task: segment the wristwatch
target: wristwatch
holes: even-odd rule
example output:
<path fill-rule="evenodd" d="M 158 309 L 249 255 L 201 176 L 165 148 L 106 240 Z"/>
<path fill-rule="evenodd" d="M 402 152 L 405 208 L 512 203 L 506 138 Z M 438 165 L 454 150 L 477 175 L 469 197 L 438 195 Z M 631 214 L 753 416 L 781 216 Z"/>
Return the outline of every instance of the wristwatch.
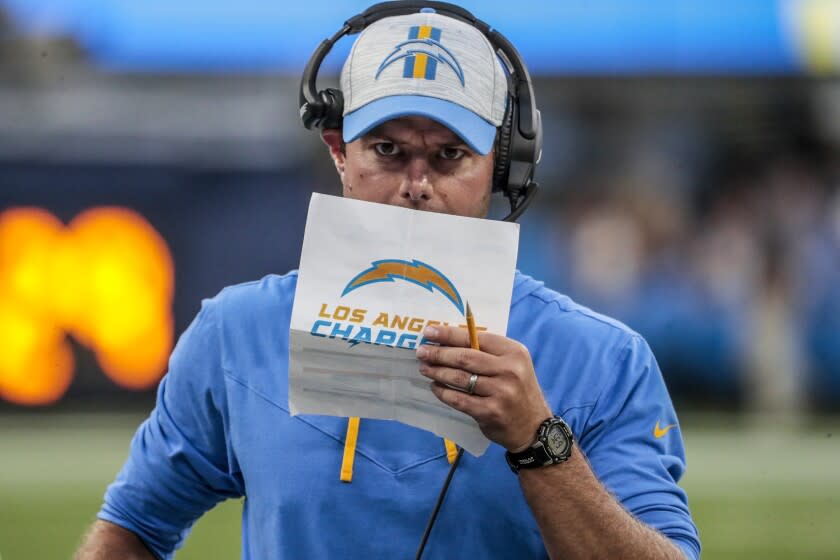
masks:
<path fill-rule="evenodd" d="M 559 416 L 553 416 L 542 423 L 538 428 L 536 441 L 529 447 L 523 451 L 515 453 L 506 452 L 505 456 L 508 464 L 514 473 L 518 473 L 520 469 L 532 469 L 564 462 L 571 456 L 574 440 L 573 436 L 569 427 Z"/>

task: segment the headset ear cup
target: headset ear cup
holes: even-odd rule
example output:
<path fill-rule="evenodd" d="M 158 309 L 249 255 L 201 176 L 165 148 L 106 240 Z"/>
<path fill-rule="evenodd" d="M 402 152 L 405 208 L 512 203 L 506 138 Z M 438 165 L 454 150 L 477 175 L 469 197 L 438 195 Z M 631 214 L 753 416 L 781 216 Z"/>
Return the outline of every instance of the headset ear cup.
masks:
<path fill-rule="evenodd" d="M 512 126 L 514 121 L 514 114 L 516 110 L 516 103 L 513 97 L 509 95 L 508 102 L 508 108 L 505 112 L 502 124 L 499 128 L 498 138 L 496 142 L 493 187 L 493 191 L 507 194 L 508 188 L 508 178 L 510 163 Z"/>
<path fill-rule="evenodd" d="M 332 88 L 328 88 L 320 92 L 320 96 L 323 101 L 324 107 L 323 119 L 319 125 L 321 129 L 339 129 L 342 127 L 343 115 L 343 95 L 340 90 Z"/>
<path fill-rule="evenodd" d="M 300 115 L 303 125 L 308 129 L 340 129 L 342 125 L 343 115 L 343 96 L 341 91 L 333 88 L 329 88 L 318 92 L 318 101 L 304 104 L 300 110 Z"/>
<path fill-rule="evenodd" d="M 311 130 L 318 127 L 318 124 L 321 119 L 321 115 L 323 110 L 323 106 L 321 103 L 313 102 L 307 102 L 300 107 L 300 118 L 305 128 Z"/>

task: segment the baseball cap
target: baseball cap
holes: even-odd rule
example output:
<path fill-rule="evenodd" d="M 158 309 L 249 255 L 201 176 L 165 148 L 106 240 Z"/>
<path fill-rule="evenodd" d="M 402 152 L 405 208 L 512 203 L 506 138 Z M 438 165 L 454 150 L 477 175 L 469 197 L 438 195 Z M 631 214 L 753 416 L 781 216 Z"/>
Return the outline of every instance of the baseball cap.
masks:
<path fill-rule="evenodd" d="M 503 121 L 508 90 L 506 73 L 491 44 L 481 31 L 465 22 L 427 10 L 419 13 L 384 18 L 370 25 L 362 31 L 353 46 L 341 72 L 341 88 L 344 99 L 343 137 L 345 142 L 351 142 L 386 121 L 405 116 L 424 116 L 443 124 L 460 137 L 471 148 L 484 156 L 492 149 L 497 129 Z"/>

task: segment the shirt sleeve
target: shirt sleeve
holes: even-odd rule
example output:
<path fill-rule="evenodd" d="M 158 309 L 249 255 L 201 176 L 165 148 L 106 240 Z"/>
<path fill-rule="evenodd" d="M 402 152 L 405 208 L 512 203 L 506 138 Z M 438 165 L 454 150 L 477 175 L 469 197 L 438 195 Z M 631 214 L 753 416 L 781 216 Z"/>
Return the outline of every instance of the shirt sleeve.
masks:
<path fill-rule="evenodd" d="M 629 512 L 646 524 L 658 530 L 680 547 L 689 559 L 697 559 L 700 555 L 700 543 L 698 533 L 689 511 L 686 493 L 677 485 L 686 468 L 685 450 L 677 417 L 657 363 L 647 343 L 636 334 L 618 353 L 615 370 L 607 378 L 583 433 L 579 437 L 581 447 L 585 450 L 595 473 L 605 486 Z"/>
<path fill-rule="evenodd" d="M 241 476 L 227 438 L 228 413 L 215 304 L 211 301 L 205 301 L 199 314 L 180 339 L 170 359 L 169 370 L 159 386 L 156 405 L 150 416 L 138 429 L 131 443 L 129 457 L 113 483 L 107 489 L 99 518 L 117 524 L 137 534 L 158 558 L 170 558 L 186 537 L 195 520 L 220 501 L 243 495 Z"/>

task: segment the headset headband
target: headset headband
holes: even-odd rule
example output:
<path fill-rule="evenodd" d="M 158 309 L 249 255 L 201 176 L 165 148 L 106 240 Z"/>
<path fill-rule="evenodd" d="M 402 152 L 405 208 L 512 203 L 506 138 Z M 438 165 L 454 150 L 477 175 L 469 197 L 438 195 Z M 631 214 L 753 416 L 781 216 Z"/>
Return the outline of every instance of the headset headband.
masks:
<path fill-rule="evenodd" d="M 299 94 L 300 116 L 305 128 L 340 128 L 343 116 L 343 97 L 340 91 L 330 88 L 321 91 L 317 90 L 317 75 L 323 61 L 336 42 L 346 35 L 357 34 L 373 23 L 383 18 L 416 13 L 425 8 L 430 8 L 443 15 L 466 22 L 482 32 L 500 56 L 509 74 L 509 95 L 505 118 L 499 128 L 493 189 L 503 192 L 510 202 L 511 211 L 504 221 L 514 221 L 522 214 L 537 192 L 538 186 L 533 180 L 533 175 L 541 154 L 542 132 L 540 114 L 534 101 L 533 87 L 529 73 L 517 49 L 501 34 L 463 8 L 446 2 L 418 0 L 399 0 L 379 3 L 348 19 L 339 31 L 319 44 L 307 64 L 301 80 Z"/>

